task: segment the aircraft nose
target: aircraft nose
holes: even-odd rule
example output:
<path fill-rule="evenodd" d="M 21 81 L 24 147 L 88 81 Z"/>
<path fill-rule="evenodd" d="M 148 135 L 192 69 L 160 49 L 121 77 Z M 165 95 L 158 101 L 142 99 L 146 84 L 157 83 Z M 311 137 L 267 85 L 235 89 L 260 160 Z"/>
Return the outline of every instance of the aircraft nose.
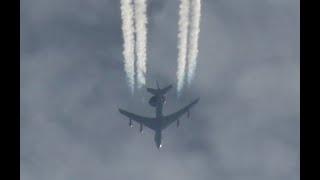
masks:
<path fill-rule="evenodd" d="M 159 150 L 162 146 L 162 144 L 159 144 L 157 147 Z"/>

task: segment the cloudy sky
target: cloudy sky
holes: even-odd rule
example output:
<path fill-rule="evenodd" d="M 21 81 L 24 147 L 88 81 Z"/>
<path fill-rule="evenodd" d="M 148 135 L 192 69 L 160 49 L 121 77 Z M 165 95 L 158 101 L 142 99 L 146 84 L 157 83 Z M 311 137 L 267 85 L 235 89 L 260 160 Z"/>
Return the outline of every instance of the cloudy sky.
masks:
<path fill-rule="evenodd" d="M 21 61 L 20 80 L 21 100 L 20 171 L 22 180 L 99 180 L 104 179 L 159 180 L 168 179 L 181 180 L 206 179 L 227 180 L 299 180 L 300 112 L 300 72 L 299 32 L 300 18 L 298 0 L 203 0 L 198 62 L 195 78 L 191 86 L 183 90 L 182 97 L 178 99 L 174 90 L 168 94 L 168 103 L 164 110 L 165 114 L 173 112 L 197 97 L 201 98 L 199 103 L 191 110 L 191 119 L 183 118 L 178 129 L 174 125 L 163 132 L 163 149 L 157 150 L 153 140 L 153 132 L 145 128 L 144 134 L 139 134 L 137 125 L 133 128 L 128 128 L 128 120 L 118 113 L 117 108 L 121 107 L 136 113 L 151 116 L 154 110 L 146 103 L 151 96 L 143 89 L 131 96 L 123 66 L 120 0 L 21 0 Z M 171 83 L 176 87 L 178 12 L 179 0 L 148 0 L 148 86 L 154 86 L 157 78 L 161 87 Z"/>

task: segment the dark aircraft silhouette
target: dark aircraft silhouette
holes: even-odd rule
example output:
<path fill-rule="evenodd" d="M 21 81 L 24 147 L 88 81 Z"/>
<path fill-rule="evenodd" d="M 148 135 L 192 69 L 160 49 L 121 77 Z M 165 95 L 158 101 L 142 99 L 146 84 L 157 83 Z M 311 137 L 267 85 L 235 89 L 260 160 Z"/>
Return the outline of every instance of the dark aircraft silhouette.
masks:
<path fill-rule="evenodd" d="M 188 105 L 176 112 L 166 116 L 162 115 L 163 105 L 166 101 L 166 97 L 165 94 L 172 88 L 172 84 L 162 89 L 159 86 L 157 81 L 157 89 L 149 88 L 147 88 L 147 91 L 154 95 L 149 99 L 149 104 L 154 107 L 155 107 L 156 113 L 156 117 L 153 118 L 149 117 L 144 117 L 131 113 L 119 108 L 119 112 L 129 118 L 129 126 L 132 127 L 132 120 L 133 120 L 140 124 L 140 131 L 142 134 L 143 126 L 144 125 L 151 129 L 155 132 L 154 140 L 158 149 L 161 148 L 161 139 L 162 131 L 175 121 L 177 121 L 177 128 L 179 125 L 179 118 L 186 113 L 188 118 L 190 117 L 190 108 L 196 104 L 199 100 L 199 98 L 195 100 Z"/>

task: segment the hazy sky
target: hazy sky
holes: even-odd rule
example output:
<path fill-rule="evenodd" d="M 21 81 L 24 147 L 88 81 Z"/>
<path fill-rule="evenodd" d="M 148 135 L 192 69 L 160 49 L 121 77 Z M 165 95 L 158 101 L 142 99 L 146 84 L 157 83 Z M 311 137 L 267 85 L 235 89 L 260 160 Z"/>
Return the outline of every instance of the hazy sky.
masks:
<path fill-rule="evenodd" d="M 206 179 L 225 180 L 299 180 L 300 114 L 300 73 L 300 48 L 299 33 L 300 17 L 298 0 L 202 0 L 202 13 L 198 60 L 195 78 L 191 86 L 183 91 L 182 97 L 178 100 L 174 89 L 169 93 L 167 104 L 164 110 L 165 115 L 174 111 L 197 97 L 202 98 L 191 112 L 191 119 L 182 118 L 178 129 L 173 125 L 163 132 L 163 147 L 159 152 L 154 143 L 152 131 L 145 128 L 144 134 L 139 134 L 137 125 L 133 128 L 128 128 L 128 120 L 118 113 L 117 108 L 122 107 L 138 114 L 151 116 L 154 111 L 147 103 L 151 96 L 144 89 L 131 96 L 123 66 L 120 0 L 21 0 L 21 83 L 21 100 L 20 171 L 22 180 L 99 180 L 103 179 L 160 180 L 168 179 L 181 180 Z M 148 0 L 148 86 L 154 86 L 157 78 L 161 87 L 171 83 L 176 87 L 178 12 L 179 0 Z"/>

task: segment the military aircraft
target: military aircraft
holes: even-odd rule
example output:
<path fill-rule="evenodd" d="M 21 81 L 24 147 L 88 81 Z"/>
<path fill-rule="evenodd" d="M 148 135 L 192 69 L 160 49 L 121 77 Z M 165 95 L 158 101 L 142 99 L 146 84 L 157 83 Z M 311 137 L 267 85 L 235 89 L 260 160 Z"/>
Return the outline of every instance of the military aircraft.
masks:
<path fill-rule="evenodd" d="M 172 88 L 172 84 L 162 89 L 159 86 L 158 81 L 157 83 L 157 89 L 149 88 L 147 88 L 147 91 L 153 95 L 150 99 L 149 104 L 155 108 L 155 112 L 156 116 L 154 117 L 145 117 L 138 115 L 134 114 L 119 108 L 119 112 L 129 118 L 129 126 L 132 127 L 132 120 L 133 120 L 140 124 L 140 131 L 142 134 L 143 128 L 143 126 L 146 126 L 151 129 L 155 132 L 154 140 L 158 149 L 162 147 L 161 143 L 162 137 L 162 131 L 175 121 L 177 122 L 177 127 L 179 127 L 179 120 L 186 112 L 189 119 L 190 115 L 190 108 L 196 104 L 199 100 L 199 98 L 193 101 L 189 104 L 183 108 L 176 112 L 165 116 L 162 111 L 163 110 L 163 106 L 166 102 L 166 98 L 165 94 Z"/>

